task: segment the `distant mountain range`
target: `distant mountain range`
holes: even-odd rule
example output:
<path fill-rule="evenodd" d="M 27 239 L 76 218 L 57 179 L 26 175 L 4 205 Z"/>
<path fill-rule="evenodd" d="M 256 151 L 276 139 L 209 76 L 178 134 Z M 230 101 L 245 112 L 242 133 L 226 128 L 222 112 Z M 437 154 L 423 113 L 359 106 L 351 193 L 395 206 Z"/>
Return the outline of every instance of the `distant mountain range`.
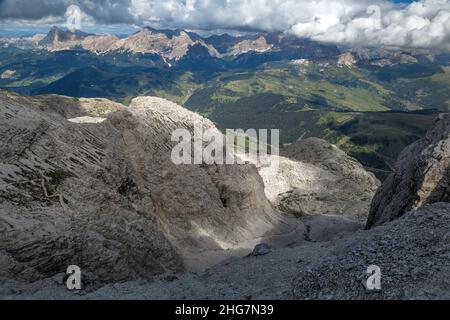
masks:
<path fill-rule="evenodd" d="M 153 56 L 154 60 L 169 66 L 202 63 L 207 65 L 222 66 L 225 62 L 227 67 L 253 67 L 266 62 L 299 59 L 324 60 L 342 66 L 350 67 L 357 64 L 373 65 L 382 67 L 403 64 L 413 64 L 425 60 L 432 60 L 435 56 L 424 54 L 413 54 L 406 52 L 388 50 L 376 48 L 349 48 L 341 51 L 336 45 L 320 43 L 308 39 L 300 38 L 282 33 L 262 33 L 242 36 L 234 36 L 226 34 L 203 37 L 193 32 L 185 30 L 159 30 L 149 27 L 144 27 L 139 31 L 124 38 L 120 38 L 114 35 L 98 35 L 86 33 L 79 30 L 74 31 L 66 30 L 53 26 L 47 35 L 38 35 L 28 38 L 6 38 L 0 39 L 0 45 L 7 46 L 13 45 L 30 49 L 43 49 L 53 52 L 73 50 L 90 52 L 97 55 L 110 55 L 125 54 Z"/>
<path fill-rule="evenodd" d="M 234 37 L 227 34 L 223 35 L 204 38 L 195 33 L 183 30 L 157 30 L 149 27 L 145 27 L 124 39 L 111 35 L 92 35 L 77 30 L 73 32 L 61 29 L 55 26 L 50 31 L 42 40 L 37 43 L 38 46 L 52 51 L 71 50 L 77 49 L 89 51 L 98 54 L 104 54 L 115 52 L 141 54 L 156 54 L 169 61 L 176 61 L 188 55 L 193 51 L 201 52 L 201 47 L 211 57 L 225 59 L 229 58 L 233 59 L 243 54 L 253 53 L 277 53 L 281 57 L 305 57 L 316 58 L 330 57 L 339 54 L 338 48 L 333 45 L 320 44 L 279 33 Z"/>

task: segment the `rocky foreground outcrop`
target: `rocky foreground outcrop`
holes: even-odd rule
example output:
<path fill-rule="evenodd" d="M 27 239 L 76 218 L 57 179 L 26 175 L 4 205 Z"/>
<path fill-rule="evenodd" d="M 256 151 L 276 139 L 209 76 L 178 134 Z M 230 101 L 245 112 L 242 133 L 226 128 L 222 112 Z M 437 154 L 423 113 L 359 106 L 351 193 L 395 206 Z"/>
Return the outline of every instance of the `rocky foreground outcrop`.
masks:
<path fill-rule="evenodd" d="M 417 210 L 410 211 L 398 220 L 373 229 L 368 231 L 361 231 L 353 235 L 331 253 L 301 270 L 293 282 L 292 297 L 296 299 L 450 299 L 450 293 L 450 203 L 438 203 L 431 205 L 427 205 Z M 379 267 L 381 272 L 381 290 L 375 291 L 366 290 L 365 285 L 369 276 L 366 272 L 369 265 L 375 265 Z"/>
<path fill-rule="evenodd" d="M 204 48 L 211 56 L 218 56 L 219 54 L 212 46 L 199 39 L 192 39 L 190 35 L 184 31 L 174 31 L 167 35 L 168 30 L 165 32 L 146 27 L 124 39 L 121 39 L 114 35 L 97 35 L 87 34 L 77 30 L 73 32 L 66 29 L 66 31 L 54 26 L 47 35 L 39 43 L 40 47 L 53 51 L 81 49 L 98 54 L 121 52 L 149 54 L 158 54 L 165 59 L 172 60 L 177 60 L 185 56 L 189 51 L 191 47 L 199 46 Z"/>
<path fill-rule="evenodd" d="M 399 157 L 395 168 L 395 172 L 388 177 L 376 194 L 372 203 L 369 217 L 367 223 L 367 229 L 396 219 L 412 209 L 418 208 L 423 205 L 438 202 L 450 202 L 450 114 L 442 114 L 425 137 L 403 150 Z"/>
<path fill-rule="evenodd" d="M 367 214 L 367 206 L 376 186 L 376 179 L 341 151 L 321 140 L 310 139 L 298 142 L 287 154 L 293 158 L 280 157 L 280 167 L 273 173 L 252 164 L 238 165 L 175 165 L 170 158 L 174 144 L 170 137 L 175 129 L 185 128 L 192 132 L 195 123 L 217 130 L 211 122 L 173 103 L 160 98 L 144 97 L 134 99 L 129 107 L 103 99 L 78 99 L 56 96 L 25 97 L 5 92 L 0 92 L 0 277 L 14 281 L 32 282 L 64 271 L 71 264 L 78 265 L 95 283 L 112 282 L 149 277 L 162 273 L 205 268 L 229 256 L 243 254 L 262 241 L 273 238 L 276 243 L 298 239 L 332 239 L 338 232 L 357 229 L 359 224 L 349 220 L 338 221 L 331 217 L 311 232 L 310 221 L 301 222 L 288 215 L 281 215 L 271 204 L 298 214 L 336 214 L 363 217 Z"/>
<path fill-rule="evenodd" d="M 172 148 L 171 135 L 175 128 L 192 129 L 193 121 L 202 121 L 204 126 L 214 127 L 212 123 L 166 100 L 148 97 L 135 99 L 128 108 L 104 99 L 76 99 L 54 96 L 31 98 L 0 92 L 0 278 L 10 281 L 29 282 L 64 272 L 69 264 L 76 264 L 97 283 L 149 277 L 162 272 L 176 272 L 202 264 L 211 263 L 209 254 L 216 255 L 242 247 L 252 247 L 265 236 L 290 232 L 297 226 L 282 224 L 264 194 L 263 183 L 254 165 L 227 166 L 223 165 L 174 165 L 170 158 Z"/>
<path fill-rule="evenodd" d="M 175 165 L 171 159 L 173 129 L 185 128 L 192 133 L 194 122 L 217 131 L 211 122 L 164 99 L 144 97 L 134 99 L 129 107 L 103 99 L 78 99 L 56 96 L 24 97 L 0 91 L 0 297 L 59 298 L 213 298 L 385 299 L 450 298 L 450 255 L 450 203 L 423 204 L 448 200 L 447 164 L 448 116 L 443 116 L 427 137 L 405 150 L 400 159 L 397 172 L 389 178 L 378 193 L 374 203 L 387 204 L 382 215 L 371 215 L 372 226 L 383 224 L 370 230 L 362 230 L 356 219 L 363 219 L 378 181 L 359 164 L 337 148 L 319 139 L 300 140 L 281 153 L 278 168 L 252 165 Z M 77 294 L 67 291 L 64 285 L 64 273 L 70 264 L 81 266 L 84 292 Z M 366 270 L 372 264 L 381 268 L 381 291 L 369 291 L 363 286 L 368 277 Z M 269 240 L 284 247 L 258 246 L 270 249 L 261 254 L 250 254 L 254 246 Z M 200 273 L 183 272 L 212 265 L 228 256 L 234 257 Z M 295 213 L 299 220 L 282 213 Z"/>
<path fill-rule="evenodd" d="M 371 230 L 363 230 L 329 242 L 320 242 L 312 235 L 310 241 L 275 249 L 263 255 L 250 254 L 244 257 L 234 257 L 199 273 L 169 274 L 158 276 L 151 281 L 140 280 L 107 285 L 93 292 L 72 293 L 66 290 L 63 283 L 64 273 L 20 288 L 21 295 L 10 295 L 5 298 L 63 299 L 254 299 L 450 299 L 449 263 L 450 241 L 450 204 L 432 204 L 407 214 L 395 222 L 387 224 Z M 369 265 L 377 265 L 381 270 L 381 291 L 367 291 L 364 285 L 369 277 L 366 271 Z M 311 216 L 310 218 L 321 219 L 327 216 Z"/>

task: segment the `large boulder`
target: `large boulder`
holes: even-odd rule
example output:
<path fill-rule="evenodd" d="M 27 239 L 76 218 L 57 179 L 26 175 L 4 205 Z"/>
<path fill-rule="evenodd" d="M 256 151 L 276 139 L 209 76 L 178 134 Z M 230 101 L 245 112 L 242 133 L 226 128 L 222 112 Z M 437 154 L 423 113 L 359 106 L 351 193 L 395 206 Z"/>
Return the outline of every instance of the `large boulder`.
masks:
<path fill-rule="evenodd" d="M 373 200 L 367 223 L 367 229 L 396 219 L 405 213 L 412 209 L 418 208 L 425 204 L 429 204 L 437 202 L 450 202 L 450 114 L 441 114 L 439 118 L 425 137 L 409 146 L 401 153 L 397 161 L 394 173 L 389 176 L 377 192 Z"/>

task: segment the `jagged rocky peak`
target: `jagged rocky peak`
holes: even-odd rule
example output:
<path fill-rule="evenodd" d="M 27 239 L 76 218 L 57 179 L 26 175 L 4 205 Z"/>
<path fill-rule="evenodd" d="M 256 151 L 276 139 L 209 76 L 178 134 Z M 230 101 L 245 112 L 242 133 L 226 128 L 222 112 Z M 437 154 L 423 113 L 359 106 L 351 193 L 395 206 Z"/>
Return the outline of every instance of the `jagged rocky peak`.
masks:
<path fill-rule="evenodd" d="M 397 161 L 394 172 L 385 181 L 376 194 L 373 200 L 367 224 L 367 229 L 396 219 L 409 210 L 418 208 L 425 204 L 429 204 L 437 202 L 450 202 L 450 115 L 447 113 L 439 116 L 432 128 L 425 137 L 419 140 L 402 151 Z"/>
<path fill-rule="evenodd" d="M 117 50 L 119 49 L 120 40 L 117 36 L 113 35 L 99 35 L 97 36 L 89 36 L 83 39 L 81 43 L 82 48 L 91 52 L 98 53 L 105 53 Z"/>
<path fill-rule="evenodd" d="M 86 40 L 82 42 L 82 48 L 92 51 L 95 45 L 99 46 L 104 52 L 117 50 L 134 53 L 151 54 L 156 54 L 168 60 L 177 60 L 187 55 L 192 48 L 196 46 L 204 47 L 209 56 L 218 56 L 217 51 L 210 45 L 205 44 L 204 41 L 194 34 L 181 30 L 158 30 L 148 27 L 144 27 L 139 31 L 124 39 L 120 39 L 104 36 L 101 39 L 99 35 L 91 39 L 89 46 Z M 101 40 L 102 46 L 96 43 Z"/>
<path fill-rule="evenodd" d="M 64 30 L 56 26 L 53 26 L 49 32 L 39 43 L 41 45 L 53 45 L 60 42 L 78 41 L 83 39 L 90 35 L 79 30 L 72 31 L 68 30 Z"/>
<path fill-rule="evenodd" d="M 145 27 L 125 38 L 120 39 L 114 35 L 96 35 L 88 34 L 78 30 L 74 31 L 67 30 L 54 26 L 42 40 L 22 40 L 16 44 L 23 42 L 32 47 L 45 48 L 52 51 L 69 50 L 84 50 L 98 54 L 117 53 L 123 53 L 159 55 L 163 60 L 176 61 L 184 57 L 201 59 L 206 58 L 219 58 L 245 64 L 247 57 L 257 54 L 266 55 L 266 60 L 291 60 L 296 59 L 329 60 L 341 66 L 351 67 L 357 63 L 373 65 L 382 67 L 400 64 L 411 64 L 418 63 L 418 59 L 425 59 L 407 52 L 375 48 L 354 48 L 341 54 L 337 46 L 318 42 L 284 33 L 266 33 L 232 36 L 227 34 L 221 35 L 215 35 L 205 38 L 193 32 L 185 30 L 159 30 L 149 27 Z"/>
<path fill-rule="evenodd" d="M 236 44 L 229 50 L 228 55 L 230 55 L 234 56 L 249 52 L 264 52 L 270 50 L 273 46 L 267 43 L 266 38 L 262 35 L 257 38 L 253 40 L 254 39 L 249 39 L 243 40 L 240 42 Z"/>
<path fill-rule="evenodd" d="M 174 37 L 185 36 L 183 37 L 187 36 L 192 40 L 197 40 L 201 39 L 197 34 L 185 30 L 179 29 L 156 29 L 149 26 L 145 26 L 139 31 L 134 34 L 136 34 L 142 32 L 150 32 L 154 34 L 162 34 L 169 39 L 171 39 Z"/>

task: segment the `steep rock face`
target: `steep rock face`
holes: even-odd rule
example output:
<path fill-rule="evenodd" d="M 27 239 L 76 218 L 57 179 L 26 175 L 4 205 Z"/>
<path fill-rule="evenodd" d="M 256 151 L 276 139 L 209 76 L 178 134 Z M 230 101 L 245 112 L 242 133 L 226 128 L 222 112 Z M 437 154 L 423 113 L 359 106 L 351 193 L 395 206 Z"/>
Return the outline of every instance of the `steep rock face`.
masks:
<path fill-rule="evenodd" d="M 300 299 L 450 299 L 450 280 L 448 276 L 450 272 L 449 258 L 450 246 L 450 203 L 438 203 L 431 205 L 427 205 L 417 210 L 410 211 L 398 220 L 373 229 L 368 231 L 360 231 L 325 257 L 318 260 L 300 272 L 294 281 L 292 290 L 293 298 Z M 381 291 L 366 291 L 365 285 L 370 275 L 365 272 L 370 265 L 375 265 L 379 267 L 381 272 Z"/>
<path fill-rule="evenodd" d="M 351 158 L 335 146 L 317 138 L 309 138 L 300 140 L 281 151 L 280 164 L 276 173 L 263 169 L 259 171 L 266 185 L 266 194 L 269 200 L 282 211 L 298 215 L 307 214 L 329 214 L 346 215 L 357 219 L 361 221 L 365 221 L 368 213 L 371 200 L 380 183 L 374 175 L 368 172 L 355 160 Z"/>
<path fill-rule="evenodd" d="M 206 44 L 203 40 L 197 39 L 193 39 L 186 31 L 181 31 L 168 35 L 163 32 L 148 28 L 143 28 L 142 30 L 132 35 L 125 39 L 118 41 L 113 49 L 125 50 L 135 53 L 149 53 L 158 54 L 169 60 L 178 60 L 187 55 L 192 47 L 199 46 L 204 47 L 211 57 L 218 56 L 219 54 L 213 46 Z"/>
<path fill-rule="evenodd" d="M 395 65 L 404 64 L 414 64 L 419 62 L 416 57 L 408 53 L 390 50 L 382 48 L 353 48 L 348 52 L 340 56 L 343 57 L 353 57 L 358 63 L 373 65 L 381 67 L 391 66 Z"/>
<path fill-rule="evenodd" d="M 195 266 L 200 261 L 208 265 L 207 252 L 218 254 L 227 249 L 234 249 L 272 233 L 287 232 L 293 227 L 280 224 L 264 194 L 262 181 L 253 165 L 234 166 L 174 165 L 170 159 L 172 146 L 171 133 L 176 128 L 191 128 L 194 120 L 213 127 L 212 123 L 176 105 L 162 99 L 148 97 L 135 99 L 129 108 L 104 100 L 74 99 L 55 96 L 28 98 L 0 92 L 0 276 L 13 281 L 33 281 L 65 271 L 69 264 L 77 264 L 98 283 L 145 277 L 168 271 L 177 271 Z M 99 110 L 99 105 L 108 110 Z"/>
<path fill-rule="evenodd" d="M 336 46 L 323 44 L 313 41 L 299 38 L 281 33 L 274 33 L 234 37 L 229 35 L 214 36 L 204 38 L 192 32 L 183 30 L 157 30 L 149 27 L 145 27 L 126 38 L 120 39 L 113 35 L 93 35 L 84 33 L 78 30 L 72 32 L 53 27 L 47 35 L 36 41 L 26 41 L 27 45 L 33 47 L 33 43 L 39 47 L 52 51 L 71 50 L 85 50 L 98 54 L 117 53 L 156 54 L 169 61 L 177 61 L 190 54 L 193 55 L 196 47 L 202 47 L 208 54 L 209 58 L 225 58 L 232 61 L 236 65 L 247 64 L 247 58 L 257 55 L 262 62 L 275 60 L 308 58 L 312 59 L 333 58 L 340 54 Z"/>
<path fill-rule="evenodd" d="M 110 122 L 94 125 L 91 120 L 82 124 L 67 120 L 51 103 L 34 99 L 25 104 L 27 98 L 8 97 L 1 95 L 1 123 L 0 218 L 0 250 L 15 263 L 8 264 L 9 271 L 19 280 L 29 281 L 63 271 L 71 264 L 78 265 L 87 272 L 93 272 L 99 281 L 118 281 L 139 276 L 146 277 L 165 270 L 182 270 L 182 261 L 158 226 L 146 203 L 139 207 L 133 207 L 134 200 L 126 194 L 127 183 L 126 172 L 130 166 L 125 155 L 121 153 L 122 135 Z M 73 108 L 67 115 L 76 118 L 86 113 L 70 99 L 50 96 L 49 100 L 58 100 L 58 106 L 67 104 Z"/>
<path fill-rule="evenodd" d="M 154 53 L 162 55 L 165 58 L 170 60 L 179 59 L 187 53 L 190 46 L 194 45 L 196 42 L 192 40 L 186 32 L 182 31 L 178 34 L 170 37 L 163 33 L 156 32 L 149 29 L 145 28 L 140 31 L 130 36 L 126 39 L 121 40 L 116 46 L 122 50 L 127 50 L 134 53 Z"/>
<path fill-rule="evenodd" d="M 429 204 L 437 202 L 450 202 L 450 118 L 449 114 L 442 114 L 433 127 L 424 138 L 407 147 L 400 155 L 397 162 L 394 173 L 389 176 L 377 192 L 373 200 L 367 223 L 367 229 L 396 219 L 408 211 L 419 207 L 425 204 Z"/>
<path fill-rule="evenodd" d="M 39 45 L 49 48 L 51 50 L 65 50 L 70 49 L 79 45 L 85 38 L 90 35 L 78 30 L 74 31 L 75 32 L 70 31 L 66 31 L 54 26 L 45 37 L 38 42 Z"/>
<path fill-rule="evenodd" d="M 261 36 L 255 40 L 249 40 L 251 39 L 244 40 L 240 42 L 235 45 L 229 50 L 228 55 L 235 56 L 245 53 L 253 51 L 256 52 L 264 52 L 270 50 L 272 47 L 272 45 L 269 45 L 266 40 L 265 37 Z"/>
<path fill-rule="evenodd" d="M 73 32 L 64 30 L 54 27 L 45 38 L 40 41 L 39 45 L 53 51 L 76 49 L 82 49 L 99 54 L 101 54 L 118 51 L 149 54 L 157 54 L 168 60 L 177 60 L 186 55 L 193 46 L 198 45 L 202 46 L 206 49 L 210 56 L 218 56 L 219 54 L 213 46 L 206 44 L 202 39 L 192 39 L 190 35 L 184 31 L 175 31 L 170 34 L 166 32 L 148 28 L 144 28 L 124 39 L 120 39 L 113 35 L 91 35 L 78 31 Z"/>
<path fill-rule="evenodd" d="M 119 49 L 119 38 L 113 35 L 101 35 L 97 36 L 89 36 L 85 38 L 81 41 L 81 47 L 88 51 L 100 54 L 109 52 L 110 51 Z"/>

